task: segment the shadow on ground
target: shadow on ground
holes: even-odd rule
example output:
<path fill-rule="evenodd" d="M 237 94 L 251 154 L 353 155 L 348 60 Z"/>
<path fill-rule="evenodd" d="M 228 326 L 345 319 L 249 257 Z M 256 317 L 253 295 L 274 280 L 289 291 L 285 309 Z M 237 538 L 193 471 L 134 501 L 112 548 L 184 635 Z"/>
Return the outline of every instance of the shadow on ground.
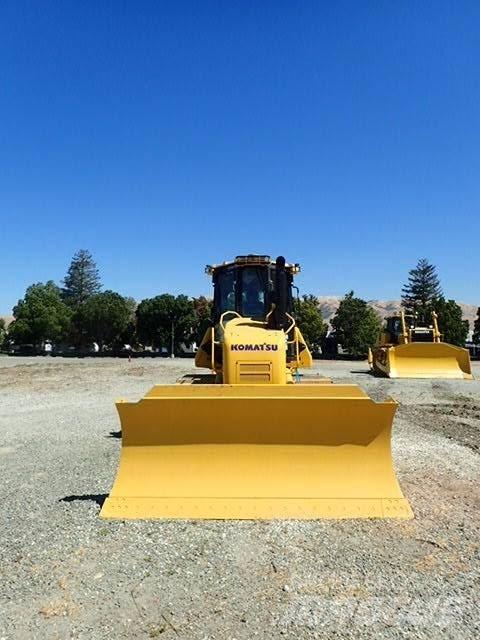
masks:
<path fill-rule="evenodd" d="M 60 499 L 59 501 L 62 502 L 85 501 L 90 501 L 95 502 L 98 506 L 102 507 L 105 501 L 109 494 L 85 494 L 83 495 L 70 495 Z"/>

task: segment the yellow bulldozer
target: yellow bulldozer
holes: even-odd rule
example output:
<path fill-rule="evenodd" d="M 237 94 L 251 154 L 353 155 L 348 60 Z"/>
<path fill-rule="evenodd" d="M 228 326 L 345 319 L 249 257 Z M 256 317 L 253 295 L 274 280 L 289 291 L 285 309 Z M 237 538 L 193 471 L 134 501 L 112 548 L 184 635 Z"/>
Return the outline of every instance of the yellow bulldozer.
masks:
<path fill-rule="evenodd" d="M 156 385 L 138 402 L 117 401 L 122 431 L 122 446 L 117 478 L 100 514 L 103 518 L 272 519 L 363 518 L 411 518 L 413 513 L 398 484 L 393 467 L 390 446 L 392 424 L 397 405 L 394 400 L 376 403 L 358 385 L 334 384 L 324 378 L 300 376 L 299 369 L 311 366 L 312 357 L 293 315 L 293 278 L 301 270 L 299 265 L 261 255 L 245 255 L 206 269 L 214 282 L 213 317 L 196 354 L 196 366 L 212 370 L 210 374 L 187 376 L 172 385 Z"/>
<path fill-rule="evenodd" d="M 402 309 L 400 314 L 386 318 L 386 327 L 381 336 L 380 344 L 369 352 L 369 362 L 372 369 L 375 374 L 392 378 L 435 378 L 458 379 L 472 379 L 470 358 L 468 350 L 443 342 L 438 326 L 438 317 L 434 310 L 431 314 L 431 322 L 426 322 L 420 319 L 415 315 L 406 315 Z"/>

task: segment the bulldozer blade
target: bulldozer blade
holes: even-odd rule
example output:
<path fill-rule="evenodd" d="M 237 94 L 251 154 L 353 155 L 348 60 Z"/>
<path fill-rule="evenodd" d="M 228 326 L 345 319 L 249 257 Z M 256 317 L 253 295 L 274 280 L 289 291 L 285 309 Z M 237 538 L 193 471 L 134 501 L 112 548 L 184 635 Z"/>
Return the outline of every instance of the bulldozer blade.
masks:
<path fill-rule="evenodd" d="M 472 379 L 471 364 L 468 350 L 445 343 L 411 343 L 388 348 L 387 361 L 385 365 L 385 374 L 392 378 L 433 378 L 456 379 Z"/>
<path fill-rule="evenodd" d="M 397 405 L 392 399 L 377 404 L 355 385 L 187 385 L 156 386 L 138 403 L 121 401 L 117 403 L 122 429 L 122 445 L 119 468 L 112 490 L 101 511 L 102 518 L 137 519 L 291 519 L 346 518 L 412 518 L 412 511 L 399 486 L 393 468 L 390 445 L 392 424 Z"/>

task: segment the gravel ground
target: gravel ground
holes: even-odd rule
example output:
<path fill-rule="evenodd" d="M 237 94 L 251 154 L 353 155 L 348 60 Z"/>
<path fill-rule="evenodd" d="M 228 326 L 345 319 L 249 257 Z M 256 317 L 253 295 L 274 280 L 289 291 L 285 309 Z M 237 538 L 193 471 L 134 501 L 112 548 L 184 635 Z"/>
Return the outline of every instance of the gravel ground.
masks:
<path fill-rule="evenodd" d="M 479 474 L 480 381 L 394 381 L 371 378 L 364 362 L 318 362 L 315 370 L 336 380 L 359 383 L 375 400 L 390 395 L 401 403 L 395 422 L 393 449 L 398 476 L 417 516 L 411 521 L 222 522 L 166 521 L 100 521 L 99 506 L 112 485 L 119 453 L 118 422 L 113 402 L 118 396 L 136 400 L 155 383 L 171 382 L 194 367 L 190 360 L 62 360 L 0 357 L 0 446 L 2 518 L 0 528 L 0 639 L 99 639 L 166 638 L 235 640 L 289 638 L 297 640 L 316 638 L 477 638 L 480 634 L 479 594 Z M 480 379 L 480 363 L 474 364 L 474 371 Z"/>

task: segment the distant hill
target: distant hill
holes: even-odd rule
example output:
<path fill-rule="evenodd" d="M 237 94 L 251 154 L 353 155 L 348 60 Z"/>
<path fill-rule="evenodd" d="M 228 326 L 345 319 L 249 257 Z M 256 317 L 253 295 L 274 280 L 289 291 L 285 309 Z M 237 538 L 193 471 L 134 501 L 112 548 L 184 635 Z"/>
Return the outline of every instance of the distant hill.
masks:
<path fill-rule="evenodd" d="M 0 316 L 1 319 L 2 317 L 5 322 L 5 325 L 8 326 L 13 320 L 13 316 Z"/>
<path fill-rule="evenodd" d="M 377 312 L 383 318 L 392 315 L 399 311 L 401 304 L 400 300 L 372 300 L 368 302 Z M 333 317 L 341 299 L 341 296 L 319 296 L 318 300 L 324 319 L 328 321 Z M 477 306 L 472 304 L 458 303 L 462 310 L 463 318 L 469 321 L 470 330 L 473 330 L 473 324 L 477 314 Z"/>

